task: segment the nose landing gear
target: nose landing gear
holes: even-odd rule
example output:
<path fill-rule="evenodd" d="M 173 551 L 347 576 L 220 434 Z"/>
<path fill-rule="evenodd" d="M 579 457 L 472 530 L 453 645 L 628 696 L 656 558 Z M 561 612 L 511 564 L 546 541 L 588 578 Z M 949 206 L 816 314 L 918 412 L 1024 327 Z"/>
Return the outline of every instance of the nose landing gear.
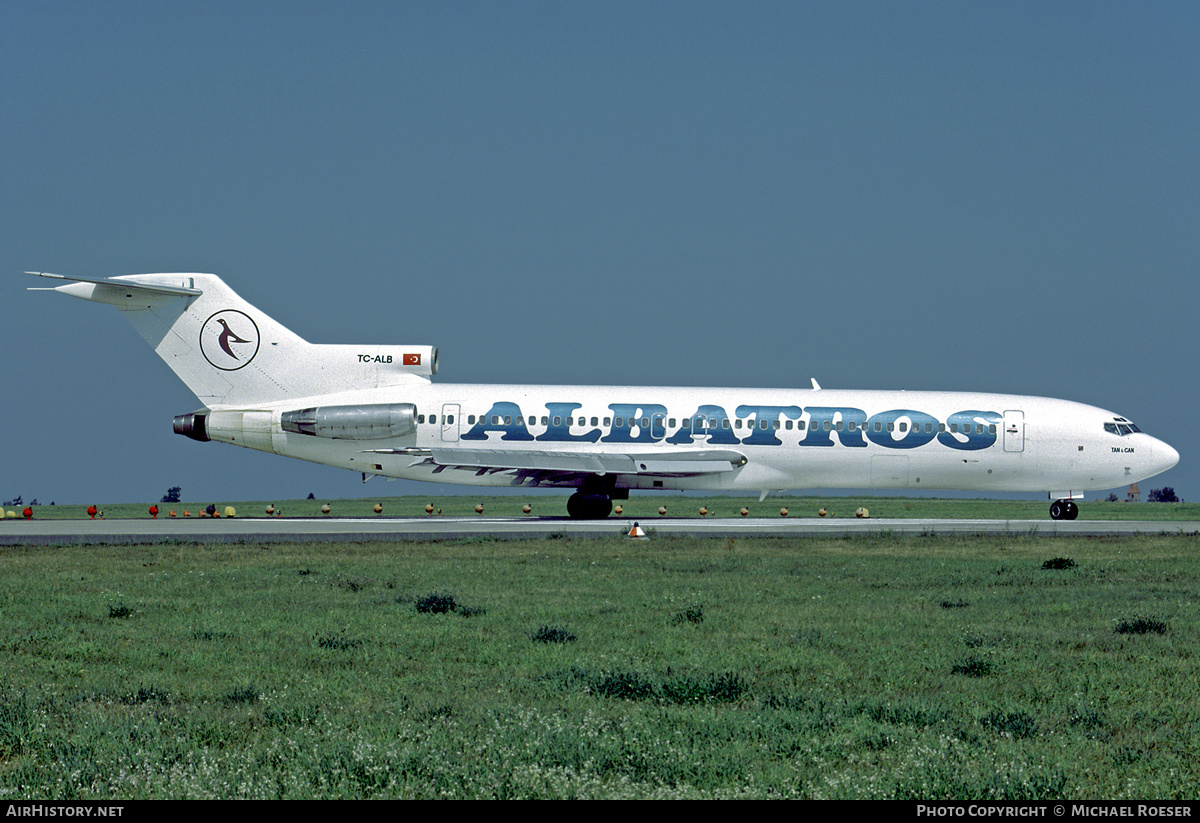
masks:
<path fill-rule="evenodd" d="M 1066 500 L 1060 499 L 1053 502 L 1050 508 L 1050 515 L 1053 520 L 1074 520 L 1077 518 L 1079 511 L 1078 505 L 1072 500 Z"/>

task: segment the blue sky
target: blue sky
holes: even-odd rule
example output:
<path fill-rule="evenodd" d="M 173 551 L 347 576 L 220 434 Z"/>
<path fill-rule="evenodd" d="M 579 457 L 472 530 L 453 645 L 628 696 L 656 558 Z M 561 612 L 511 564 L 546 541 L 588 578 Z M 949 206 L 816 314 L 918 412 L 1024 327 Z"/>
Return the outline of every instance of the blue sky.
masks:
<path fill-rule="evenodd" d="M 825 387 L 985 390 L 1069 398 L 1122 413 L 1181 451 L 1180 466 L 1142 486 L 1173 486 L 1182 497 L 1200 500 L 1197 353 L 1200 349 L 1200 6 L 1194 3 L 631 3 L 6 2 L 0 5 L 0 339 L 6 366 L 0 390 L 0 496 L 79 503 L 152 500 L 179 484 L 187 501 L 432 492 L 424 484 L 361 482 L 356 474 L 172 435 L 171 418 L 199 404 L 112 309 L 27 290 L 30 269 L 91 277 L 162 271 L 213 271 L 257 306 L 313 342 L 438 345 L 442 381 L 806 387 L 813 376 Z"/>

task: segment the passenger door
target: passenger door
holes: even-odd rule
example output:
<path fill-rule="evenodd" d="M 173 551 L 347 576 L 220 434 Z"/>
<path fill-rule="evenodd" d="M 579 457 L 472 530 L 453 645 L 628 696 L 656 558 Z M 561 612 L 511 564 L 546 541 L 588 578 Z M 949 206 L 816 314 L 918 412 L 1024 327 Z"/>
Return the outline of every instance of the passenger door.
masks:
<path fill-rule="evenodd" d="M 1005 410 L 1003 417 L 1003 447 L 1005 452 L 1023 452 L 1024 446 L 1024 418 L 1023 411 L 1017 410 Z"/>
<path fill-rule="evenodd" d="M 459 442 L 459 429 L 460 407 L 456 404 L 445 404 L 442 406 L 441 419 L 441 438 L 442 442 Z"/>

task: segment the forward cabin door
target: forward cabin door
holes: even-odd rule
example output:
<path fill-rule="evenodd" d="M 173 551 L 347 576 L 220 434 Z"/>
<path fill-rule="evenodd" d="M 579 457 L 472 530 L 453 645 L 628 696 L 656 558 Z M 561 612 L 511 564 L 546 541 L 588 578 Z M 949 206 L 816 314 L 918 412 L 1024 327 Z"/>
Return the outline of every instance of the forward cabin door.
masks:
<path fill-rule="evenodd" d="M 441 438 L 442 442 L 459 442 L 459 429 L 460 407 L 456 404 L 445 404 L 442 406 L 441 419 Z"/>
<path fill-rule="evenodd" d="M 1003 417 L 1003 425 L 1004 431 L 1003 438 L 1003 447 L 1005 452 L 1023 452 L 1025 439 L 1024 428 L 1024 416 L 1021 410 L 1005 410 Z"/>

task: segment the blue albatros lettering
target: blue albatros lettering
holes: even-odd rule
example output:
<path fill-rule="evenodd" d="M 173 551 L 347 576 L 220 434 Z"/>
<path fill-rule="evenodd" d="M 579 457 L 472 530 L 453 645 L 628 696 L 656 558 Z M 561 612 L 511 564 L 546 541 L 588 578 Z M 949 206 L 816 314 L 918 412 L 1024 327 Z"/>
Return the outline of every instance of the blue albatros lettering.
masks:
<path fill-rule="evenodd" d="M 947 430 L 939 434 L 937 438 L 940 443 L 951 448 L 963 450 L 978 450 L 992 445 L 996 439 L 995 431 L 1002 421 L 1002 417 L 999 413 L 992 411 L 967 410 L 954 413 L 947 419 Z"/>
<path fill-rule="evenodd" d="M 922 446 L 933 440 L 940 424 L 933 416 L 919 411 L 903 409 L 885 411 L 872 416 L 868 422 L 866 436 L 875 444 L 890 448 L 905 449 Z M 977 448 L 984 448 L 991 443 L 984 443 Z M 995 437 L 994 433 L 991 439 L 994 443 Z M 876 426 L 877 421 L 882 425 Z"/>
<path fill-rule="evenodd" d="M 613 413 L 613 425 L 608 435 L 601 438 L 602 442 L 615 443 L 650 443 L 657 442 L 665 438 L 665 419 L 667 411 L 664 406 L 657 404 L 614 404 L 608 405 Z"/>
<path fill-rule="evenodd" d="M 793 406 L 741 405 L 736 409 L 738 417 L 749 418 L 748 424 L 753 432 L 747 437 L 742 439 L 741 443 L 748 445 L 782 445 L 782 441 L 776 436 L 776 423 L 780 422 L 781 417 L 786 416 L 791 419 L 799 419 L 802 415 L 801 407 Z"/>
<path fill-rule="evenodd" d="M 578 403 L 547 403 L 548 419 L 547 431 L 535 439 L 539 441 L 570 442 L 596 442 L 601 436 L 601 430 L 596 428 L 579 435 L 573 435 L 570 431 L 570 423 L 574 410 L 582 406 Z M 580 417 L 580 426 L 584 425 L 584 419 Z"/>
<path fill-rule="evenodd" d="M 836 435 L 841 445 L 852 447 L 864 447 L 868 444 L 863 440 L 862 429 L 867 420 L 865 412 L 859 409 L 844 407 L 807 407 L 804 411 L 808 413 L 810 421 L 806 436 L 799 444 L 803 446 L 832 446 L 831 432 Z"/>
<path fill-rule="evenodd" d="M 731 423 L 725 410 L 719 405 L 706 404 L 699 406 L 695 414 L 683 420 L 681 425 L 674 435 L 665 441 L 671 444 L 690 445 L 697 442 L 696 438 L 700 438 L 699 442 L 704 442 L 715 445 L 737 445 L 742 441 L 733 434 Z"/>
<path fill-rule="evenodd" d="M 487 414 L 479 418 L 478 422 L 466 433 L 461 436 L 461 440 L 488 440 L 488 432 L 497 431 L 502 432 L 501 441 L 531 441 L 535 438 L 530 435 L 525 425 L 521 410 L 517 403 L 500 401 L 494 404 Z"/>
<path fill-rule="evenodd" d="M 659 403 L 610 403 L 611 418 L 606 419 L 607 434 L 597 427 L 575 434 L 567 422 L 583 404 L 570 402 L 547 402 L 546 430 L 535 438 L 529 431 L 519 404 L 500 400 L 460 438 L 469 441 L 487 441 L 491 432 L 499 432 L 501 441 L 648 443 L 769 446 L 791 445 L 825 447 L 840 446 L 855 448 L 873 445 L 891 449 L 914 449 L 934 441 L 956 450 L 971 451 L 985 449 L 995 444 L 1002 416 L 996 411 L 964 410 L 950 414 L 944 424 L 929 413 L 911 409 L 891 409 L 868 416 L 863 410 L 850 407 L 754 405 L 746 404 L 737 406 L 737 420 L 745 420 L 750 432 L 744 437 L 739 437 L 724 407 L 713 404 L 700 404 L 695 413 L 679 421 L 679 426 L 668 436 L 667 408 Z M 802 421 L 806 414 L 808 421 L 799 440 L 781 440 L 783 421 Z M 578 425 L 584 426 L 582 415 Z"/>

